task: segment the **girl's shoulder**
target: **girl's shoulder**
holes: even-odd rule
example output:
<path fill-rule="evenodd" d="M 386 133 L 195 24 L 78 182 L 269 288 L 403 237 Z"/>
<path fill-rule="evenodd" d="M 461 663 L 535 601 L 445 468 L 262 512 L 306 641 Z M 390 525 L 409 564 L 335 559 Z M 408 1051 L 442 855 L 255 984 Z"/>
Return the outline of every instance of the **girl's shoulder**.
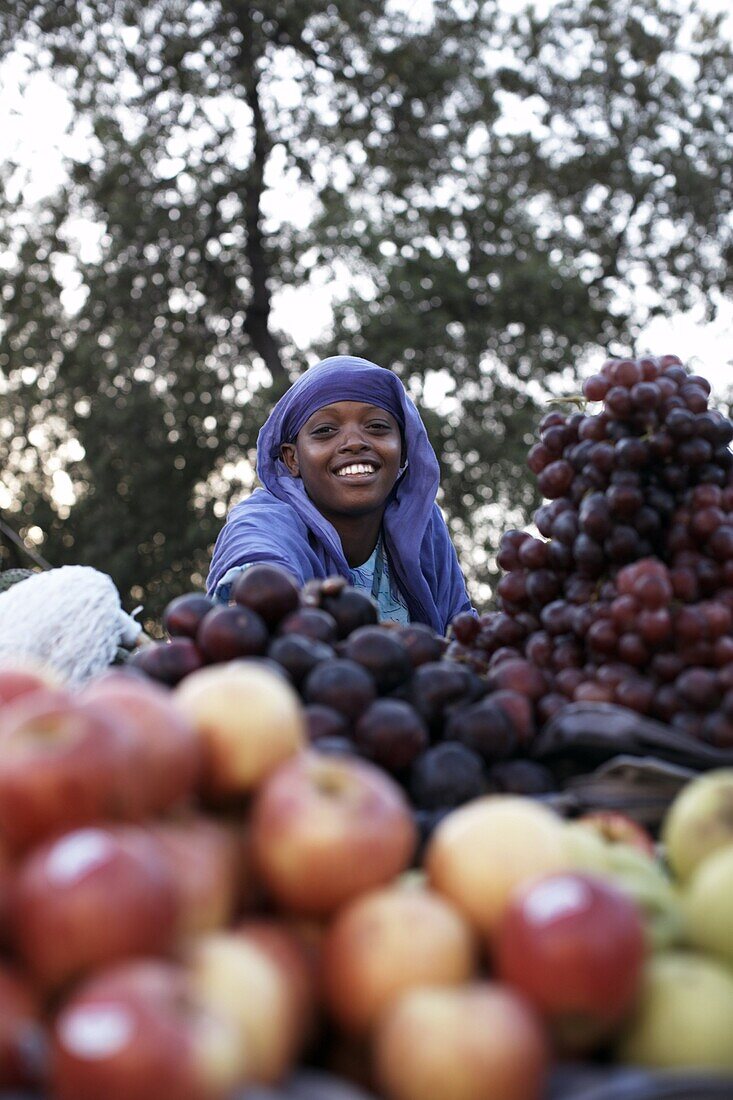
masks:
<path fill-rule="evenodd" d="M 234 523 L 250 519 L 289 524 L 294 528 L 305 530 L 306 526 L 293 505 L 280 499 L 268 490 L 264 488 L 258 487 L 246 498 L 240 501 L 229 510 L 227 517 L 227 523 Z"/>

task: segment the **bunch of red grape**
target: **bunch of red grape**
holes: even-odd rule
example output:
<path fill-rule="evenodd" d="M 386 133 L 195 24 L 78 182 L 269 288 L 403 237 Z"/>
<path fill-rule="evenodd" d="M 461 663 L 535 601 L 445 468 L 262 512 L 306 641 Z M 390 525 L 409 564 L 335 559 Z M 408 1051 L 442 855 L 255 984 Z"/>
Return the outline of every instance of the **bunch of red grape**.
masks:
<path fill-rule="evenodd" d="M 189 593 L 172 600 L 162 618 L 170 639 L 138 648 L 130 664 L 161 682 L 175 684 L 203 665 L 241 659 L 258 662 L 288 679 L 302 699 L 309 736 L 322 752 L 357 753 L 382 767 L 404 785 L 417 812 L 418 821 L 426 834 L 444 812 L 482 793 L 499 790 L 535 795 L 556 789 L 553 775 L 544 765 L 523 758 L 535 732 L 533 702 L 545 688 L 542 676 L 511 682 L 509 665 L 489 680 L 464 664 L 445 659 L 446 640 L 424 625 L 378 624 L 376 603 L 338 577 L 310 583 L 300 591 L 288 574 L 273 565 L 261 564 L 248 568 L 234 581 L 230 605 L 217 604 L 201 593 Z"/>
<path fill-rule="evenodd" d="M 733 423 L 708 405 L 710 386 L 704 378 L 687 372 L 677 357 L 608 360 L 582 387 L 587 400 L 604 402 L 598 414 L 550 412 L 540 424 L 540 441 L 529 450 L 528 463 L 547 502 L 533 516 L 541 539 L 517 529 L 504 533 L 497 560 L 504 573 L 497 586 L 499 610 L 475 619 L 461 615 L 453 624 L 449 655 L 495 677 L 505 662 L 541 671 L 546 687 L 536 701 L 538 720 L 545 721 L 572 700 L 610 701 L 656 718 L 718 746 L 733 746 L 733 455 L 730 450 Z"/>

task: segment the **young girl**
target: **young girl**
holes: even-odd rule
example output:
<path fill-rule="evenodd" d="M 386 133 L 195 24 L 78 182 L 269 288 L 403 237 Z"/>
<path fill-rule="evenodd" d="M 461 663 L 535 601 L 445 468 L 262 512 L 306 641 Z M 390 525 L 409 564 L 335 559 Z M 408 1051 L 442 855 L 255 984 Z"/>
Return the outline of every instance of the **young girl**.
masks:
<path fill-rule="evenodd" d="M 424 622 L 443 635 L 454 615 L 472 607 L 445 522 L 435 500 L 439 482 L 439 465 L 417 409 L 396 374 L 359 357 L 329 357 L 305 372 L 277 403 L 257 437 L 257 472 L 263 487 L 232 509 L 215 545 L 207 588 L 218 600 L 228 600 L 232 582 L 242 569 L 256 562 L 276 563 L 290 572 L 299 584 L 337 574 L 376 598 L 381 620 Z"/>

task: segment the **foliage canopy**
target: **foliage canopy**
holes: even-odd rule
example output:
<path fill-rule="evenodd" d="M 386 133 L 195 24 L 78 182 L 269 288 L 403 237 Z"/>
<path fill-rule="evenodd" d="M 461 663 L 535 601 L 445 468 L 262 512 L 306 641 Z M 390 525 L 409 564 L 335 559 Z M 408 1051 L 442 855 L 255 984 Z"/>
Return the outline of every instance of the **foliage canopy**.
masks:
<path fill-rule="evenodd" d="M 154 0 L 20 0 L 0 7 L 0 51 L 51 71 L 73 106 L 74 126 L 89 138 L 69 162 L 66 185 L 36 208 L 24 200 L 22 170 L 9 160 L 2 166 L 0 377 L 0 487 L 12 501 L 2 514 L 21 533 L 40 528 L 43 554 L 51 563 L 84 562 L 111 573 L 124 596 L 157 615 L 168 598 L 203 582 L 210 550 L 229 501 L 251 486 L 255 436 L 274 398 L 318 355 L 350 350 L 395 368 L 423 407 L 444 471 L 444 503 L 477 599 L 485 598 L 486 554 L 508 519 L 522 520 L 535 499 L 522 465 L 539 407 L 548 396 L 573 390 L 584 356 L 629 353 L 648 317 L 704 301 L 709 312 L 730 286 L 732 263 L 731 50 L 716 20 L 672 0 L 559 0 L 546 15 L 507 12 L 495 0 L 434 0 L 429 20 L 374 0 Z M 311 348 L 297 347 L 288 326 L 287 302 L 309 290 L 335 297 L 333 328 Z M 60 470 L 72 479 L 75 503 L 60 507 L 53 490 Z M 446 399 L 431 401 L 437 382 Z"/>

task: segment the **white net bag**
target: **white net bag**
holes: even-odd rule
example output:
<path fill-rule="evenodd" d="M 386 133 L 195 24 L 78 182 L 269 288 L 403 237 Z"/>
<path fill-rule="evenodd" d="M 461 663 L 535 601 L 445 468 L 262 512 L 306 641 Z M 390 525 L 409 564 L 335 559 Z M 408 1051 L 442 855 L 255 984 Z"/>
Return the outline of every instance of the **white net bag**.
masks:
<path fill-rule="evenodd" d="M 79 686 L 111 664 L 116 657 L 119 647 L 132 647 L 141 632 L 141 626 L 122 609 L 117 588 L 109 576 L 89 566 L 65 566 L 34 574 L 0 594 L 0 664 L 39 663 L 53 668 L 69 686 Z"/>

